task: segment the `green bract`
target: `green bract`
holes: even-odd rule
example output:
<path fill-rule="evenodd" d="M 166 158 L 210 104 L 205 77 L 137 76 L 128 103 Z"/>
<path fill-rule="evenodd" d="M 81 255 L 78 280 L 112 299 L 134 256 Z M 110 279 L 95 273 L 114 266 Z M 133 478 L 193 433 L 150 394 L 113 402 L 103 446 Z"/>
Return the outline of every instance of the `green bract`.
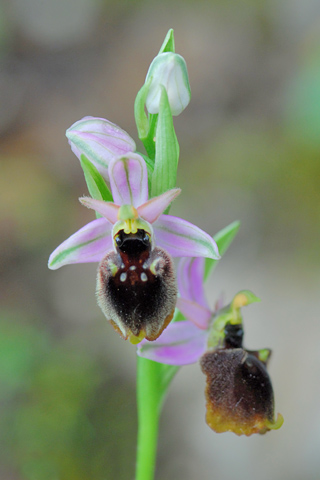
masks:
<path fill-rule="evenodd" d="M 80 159 L 81 166 L 83 170 L 85 178 L 88 188 L 90 195 L 97 200 L 112 201 L 112 194 L 107 186 L 105 181 L 99 172 L 93 164 L 87 159 L 85 155 L 81 154 Z"/>
<path fill-rule="evenodd" d="M 166 90 L 162 87 L 162 91 L 156 133 L 156 144 L 155 165 L 152 180 L 151 192 L 152 196 L 158 195 L 162 193 L 176 185 L 176 179 L 179 155 L 179 145 L 176 136 Z"/>

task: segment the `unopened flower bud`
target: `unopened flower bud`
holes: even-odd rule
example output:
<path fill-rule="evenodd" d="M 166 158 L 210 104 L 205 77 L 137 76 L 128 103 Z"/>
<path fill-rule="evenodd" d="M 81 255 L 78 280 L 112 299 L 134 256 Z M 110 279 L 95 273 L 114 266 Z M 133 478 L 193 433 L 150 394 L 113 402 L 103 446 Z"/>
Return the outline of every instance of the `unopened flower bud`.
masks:
<path fill-rule="evenodd" d="M 76 122 L 65 132 L 72 150 L 79 159 L 83 153 L 94 165 L 103 176 L 104 178 L 108 178 L 108 164 L 114 158 L 136 150 L 136 146 L 134 140 L 121 128 L 105 119 L 87 116 Z"/>
<path fill-rule="evenodd" d="M 146 101 L 146 107 L 149 113 L 155 114 L 159 113 L 159 109 L 161 94 L 161 85 L 165 88 L 167 93 L 172 115 L 179 115 L 186 107 L 189 103 L 191 97 L 191 93 L 186 63 L 183 57 L 178 54 L 170 52 L 164 52 L 155 57 L 150 66 L 146 78 L 146 82 L 152 77 Z"/>

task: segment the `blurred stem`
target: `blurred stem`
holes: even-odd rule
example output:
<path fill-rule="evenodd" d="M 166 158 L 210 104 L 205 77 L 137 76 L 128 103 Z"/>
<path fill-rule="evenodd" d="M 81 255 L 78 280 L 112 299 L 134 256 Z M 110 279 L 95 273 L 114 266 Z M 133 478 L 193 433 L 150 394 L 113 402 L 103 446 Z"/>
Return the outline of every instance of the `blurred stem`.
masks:
<path fill-rule="evenodd" d="M 161 365 L 150 360 L 137 356 L 137 398 L 138 420 L 137 454 L 136 473 L 136 480 L 153 480 L 155 468 L 159 419 L 161 407 Z"/>

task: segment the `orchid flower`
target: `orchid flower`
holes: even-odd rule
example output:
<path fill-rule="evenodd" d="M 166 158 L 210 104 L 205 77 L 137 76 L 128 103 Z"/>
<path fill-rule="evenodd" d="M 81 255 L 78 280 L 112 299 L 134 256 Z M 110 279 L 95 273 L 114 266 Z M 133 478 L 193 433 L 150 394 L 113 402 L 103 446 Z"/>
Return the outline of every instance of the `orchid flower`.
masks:
<path fill-rule="evenodd" d="M 239 435 L 250 435 L 254 433 L 264 433 L 272 429 L 279 429 L 284 421 L 280 414 L 274 420 L 274 399 L 272 385 L 266 367 L 271 353 L 269 349 L 252 351 L 242 348 L 243 332 L 240 308 L 259 300 L 252 292 L 246 291 L 239 292 L 228 306 L 213 311 L 209 308 L 204 294 L 203 283 L 205 262 L 202 258 L 185 258 L 180 261 L 178 272 L 178 283 L 180 295 L 177 302 L 177 307 L 188 320 L 172 322 L 160 338 L 151 344 L 144 340 L 138 347 L 138 355 L 155 361 L 172 365 L 183 365 L 200 361 L 201 369 L 207 377 L 206 392 L 206 423 L 217 433 L 231 431 Z"/>
<path fill-rule="evenodd" d="M 171 256 L 201 256 L 218 259 L 219 255 L 216 243 L 209 235 L 194 225 L 180 218 L 168 215 L 162 213 L 179 194 L 181 189 L 173 189 L 148 200 L 148 179 L 145 161 L 139 154 L 129 153 L 109 161 L 108 174 L 114 203 L 87 197 L 80 198 L 81 203 L 99 213 L 102 217 L 92 221 L 61 244 L 49 257 L 49 268 L 56 269 L 67 264 L 91 262 L 100 262 L 97 287 L 98 302 L 107 318 L 122 337 L 136 343 L 145 337 L 150 340 L 156 339 L 172 319 L 176 301 L 175 275 L 171 263 Z M 158 297 L 155 292 L 146 295 L 146 289 L 134 293 L 137 304 L 134 308 L 133 295 L 128 285 L 144 284 L 149 286 L 156 278 L 166 283 L 161 283 L 165 306 L 158 304 Z M 115 292 L 122 288 L 121 306 L 108 296 L 111 290 L 106 289 L 106 283 L 111 277 L 119 283 Z M 133 252 L 128 256 L 128 240 L 133 240 L 144 260 Z M 146 314 L 150 302 L 154 304 L 154 308 L 150 310 L 150 315 Z M 154 313 L 157 305 L 157 311 L 162 312 L 161 319 Z M 133 309 L 139 320 L 133 319 Z"/>

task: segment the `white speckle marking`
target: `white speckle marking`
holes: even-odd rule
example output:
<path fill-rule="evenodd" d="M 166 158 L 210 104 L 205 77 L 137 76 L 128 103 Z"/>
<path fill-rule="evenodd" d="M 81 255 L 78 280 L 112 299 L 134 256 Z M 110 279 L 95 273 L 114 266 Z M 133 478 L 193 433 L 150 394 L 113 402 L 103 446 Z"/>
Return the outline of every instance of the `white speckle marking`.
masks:
<path fill-rule="evenodd" d="M 122 270 L 125 266 L 124 263 L 122 263 L 121 266 Z"/>
<path fill-rule="evenodd" d="M 128 268 L 133 271 L 134 269 L 135 271 L 136 267 L 137 266 L 133 265 Z"/>
<path fill-rule="evenodd" d="M 143 265 L 143 269 L 147 269 L 147 264 L 146 261 Z"/>
<path fill-rule="evenodd" d="M 121 273 L 120 277 L 120 281 L 122 282 L 126 281 L 127 277 L 127 274 L 123 272 L 124 273 Z"/>
<path fill-rule="evenodd" d="M 147 275 L 145 275 L 147 274 L 143 272 L 142 274 L 141 272 L 141 281 L 146 282 L 148 279 Z"/>

